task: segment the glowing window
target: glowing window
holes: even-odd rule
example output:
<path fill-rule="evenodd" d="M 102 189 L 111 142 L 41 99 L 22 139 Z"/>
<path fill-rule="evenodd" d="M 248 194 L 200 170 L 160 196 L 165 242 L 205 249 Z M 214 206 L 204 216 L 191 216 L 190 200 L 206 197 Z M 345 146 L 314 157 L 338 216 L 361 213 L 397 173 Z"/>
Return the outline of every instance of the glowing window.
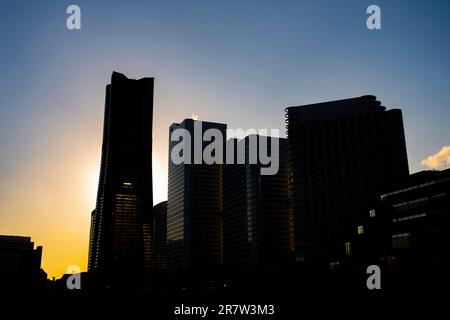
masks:
<path fill-rule="evenodd" d="M 347 256 L 351 255 L 351 244 L 350 242 L 346 242 L 345 245 L 345 252 Z"/>
<path fill-rule="evenodd" d="M 364 233 L 364 226 L 358 226 L 357 230 L 359 235 L 365 234 Z"/>

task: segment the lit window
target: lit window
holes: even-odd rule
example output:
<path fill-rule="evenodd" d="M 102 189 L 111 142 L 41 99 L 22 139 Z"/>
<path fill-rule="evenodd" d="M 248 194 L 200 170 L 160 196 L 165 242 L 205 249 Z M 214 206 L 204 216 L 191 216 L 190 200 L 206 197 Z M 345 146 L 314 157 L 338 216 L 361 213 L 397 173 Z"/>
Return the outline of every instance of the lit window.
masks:
<path fill-rule="evenodd" d="M 345 252 L 347 256 L 351 255 L 351 244 L 350 242 L 346 242 L 345 245 Z"/>
<path fill-rule="evenodd" d="M 339 261 L 335 261 L 337 262 L 330 262 L 330 268 L 332 271 L 336 271 L 336 270 L 339 266 L 340 265 Z"/>
<path fill-rule="evenodd" d="M 358 226 L 357 230 L 359 235 L 365 234 L 364 233 L 364 226 Z"/>
<path fill-rule="evenodd" d="M 130 182 L 123 182 L 123 185 L 127 186 L 131 186 L 133 184 Z"/>
<path fill-rule="evenodd" d="M 420 213 L 422 214 L 417 214 L 415 215 L 402 217 L 398 218 L 394 218 L 393 221 L 394 223 L 403 221 L 412 220 L 414 219 L 426 217 L 428 215 L 425 213 Z"/>
<path fill-rule="evenodd" d="M 369 215 L 371 218 L 376 216 L 376 212 L 373 208 L 371 211 L 370 209 Z"/>
<path fill-rule="evenodd" d="M 410 233 L 403 233 L 401 234 L 396 234 L 392 235 L 392 246 L 394 249 L 398 249 L 409 248 L 410 246 Z"/>

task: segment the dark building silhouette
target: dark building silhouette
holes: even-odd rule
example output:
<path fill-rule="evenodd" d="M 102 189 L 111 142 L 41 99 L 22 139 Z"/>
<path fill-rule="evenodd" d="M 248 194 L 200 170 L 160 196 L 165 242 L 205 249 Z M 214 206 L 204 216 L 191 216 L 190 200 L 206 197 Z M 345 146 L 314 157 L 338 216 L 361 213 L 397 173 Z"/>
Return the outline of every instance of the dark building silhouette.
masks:
<path fill-rule="evenodd" d="M 8 292 L 15 292 L 26 293 L 32 291 L 39 291 L 42 287 L 46 279 L 46 274 L 41 269 L 42 246 L 37 246 L 35 249 L 30 237 L 0 235 L 0 287 Z"/>
<path fill-rule="evenodd" d="M 254 135 L 241 140 L 231 139 L 226 142 L 234 145 L 233 150 L 245 149 L 245 164 L 237 164 L 236 150 L 234 164 L 226 164 L 224 170 L 224 190 L 223 245 L 224 265 L 235 270 L 252 269 L 259 267 L 271 267 L 284 265 L 290 260 L 292 248 L 292 242 L 291 221 L 289 211 L 287 153 L 287 140 L 279 138 L 268 138 L 267 141 L 269 153 L 273 153 L 272 140 L 277 139 L 279 146 L 279 169 L 276 175 L 262 175 L 260 170 L 262 165 L 259 161 L 255 164 L 249 164 L 249 151 L 251 139 L 256 147 L 251 149 L 257 153 L 260 136 Z"/>
<path fill-rule="evenodd" d="M 95 279 L 97 284 L 109 288 L 140 286 L 143 278 L 152 268 L 154 246 L 152 242 L 153 235 L 152 198 L 152 119 L 154 78 L 146 78 L 135 80 L 129 79 L 122 74 L 113 71 L 111 82 L 106 88 L 105 110 L 101 165 L 96 207 L 92 213 L 88 269 Z"/>
<path fill-rule="evenodd" d="M 381 194 L 403 185 L 408 178 L 408 165 L 401 109 L 388 110 L 373 96 L 361 96 L 363 97 L 286 108 L 289 153 L 291 168 L 290 179 L 291 209 L 294 220 L 295 245 L 297 253 L 297 261 L 310 260 L 314 258 L 328 260 L 346 255 L 346 243 L 365 219 L 365 213 L 376 204 Z"/>
<path fill-rule="evenodd" d="M 154 234 L 155 240 L 154 239 L 155 254 L 155 269 L 160 270 L 166 269 L 167 265 L 167 200 L 158 204 L 153 207 L 154 225 Z"/>
<path fill-rule="evenodd" d="M 238 163 L 236 153 L 233 158 L 235 164 L 228 164 L 224 165 L 223 178 L 223 261 L 225 266 L 229 268 L 236 268 L 240 269 L 251 266 L 251 244 L 248 233 L 249 233 L 247 211 L 247 180 L 246 176 L 247 166 L 245 163 Z M 240 140 L 232 138 L 227 141 L 227 146 L 232 145 L 233 149 L 236 150 Z"/>
<path fill-rule="evenodd" d="M 449 255 L 446 240 L 450 230 L 448 219 L 450 215 L 450 169 L 440 171 L 422 171 L 411 175 L 409 183 L 394 191 L 381 195 L 379 202 L 370 211 L 366 212 L 366 221 L 359 233 L 354 240 L 354 256 L 358 259 L 369 262 L 384 261 L 389 263 L 384 265 L 389 271 L 408 272 L 417 271 L 417 276 L 427 276 L 440 271 L 442 275 L 448 269 Z"/>
<path fill-rule="evenodd" d="M 171 270 L 210 270 L 222 264 L 222 215 L 223 211 L 222 194 L 222 164 L 207 164 L 202 161 L 198 164 L 194 164 L 194 147 L 195 140 L 202 141 L 202 136 L 207 129 L 218 129 L 225 139 L 226 135 L 226 124 L 185 119 L 181 124 L 171 124 L 169 131 L 169 162 L 167 216 L 167 236 Z M 190 164 L 185 163 L 177 164 L 172 161 L 170 156 L 174 147 L 181 142 L 171 141 L 170 137 L 175 129 L 185 129 L 193 139 L 187 140 L 182 140 L 186 150 L 191 150 Z M 201 153 L 210 142 L 200 142 Z M 194 133 L 196 125 L 201 127 L 196 136 Z M 223 148 L 225 148 L 225 141 L 223 141 Z"/>
<path fill-rule="evenodd" d="M 402 259 L 412 261 L 404 261 L 415 265 L 432 264 L 438 265 L 448 258 L 448 249 L 445 243 L 450 230 L 448 220 L 450 213 L 450 169 L 442 171 L 424 171 L 411 175 L 409 186 L 386 194 L 381 195 L 381 214 L 389 217 L 390 229 L 389 241 L 392 249 L 391 254 L 396 257 L 400 264 Z"/>

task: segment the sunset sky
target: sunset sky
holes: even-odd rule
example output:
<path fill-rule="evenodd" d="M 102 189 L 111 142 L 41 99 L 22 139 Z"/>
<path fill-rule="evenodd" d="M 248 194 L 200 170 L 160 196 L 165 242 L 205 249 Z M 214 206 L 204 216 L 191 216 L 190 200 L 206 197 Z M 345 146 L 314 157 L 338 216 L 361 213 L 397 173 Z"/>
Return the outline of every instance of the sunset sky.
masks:
<path fill-rule="evenodd" d="M 227 123 L 230 128 L 278 128 L 284 132 L 284 107 L 373 94 L 389 108 L 401 108 L 403 112 L 411 173 L 425 169 L 434 159 L 420 163 L 434 153 L 449 163 L 450 147 L 450 58 L 450 1 L 156 1 L 73 1 L 2 1 L 0 24 L 1 45 L 0 116 L 0 234 L 30 235 L 35 243 L 43 246 L 43 267 L 50 277 L 60 277 L 69 265 L 76 264 L 86 271 L 90 213 L 94 209 L 100 161 L 105 88 L 114 69 L 132 78 L 155 77 L 153 182 L 155 204 L 167 198 L 167 148 L 169 125 L 195 113 L 203 120 Z M 371 31 L 366 28 L 366 7 L 377 3 L 382 9 L 382 30 Z M 66 7 L 73 3 L 81 7 L 82 30 L 69 31 L 66 27 Z"/>

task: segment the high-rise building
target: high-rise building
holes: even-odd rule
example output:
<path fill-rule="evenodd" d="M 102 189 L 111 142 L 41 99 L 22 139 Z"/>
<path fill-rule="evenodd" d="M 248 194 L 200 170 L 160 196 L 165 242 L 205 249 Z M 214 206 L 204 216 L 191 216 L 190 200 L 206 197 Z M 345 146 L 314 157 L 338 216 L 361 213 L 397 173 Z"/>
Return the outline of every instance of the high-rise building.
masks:
<path fill-rule="evenodd" d="M 152 119 L 154 78 L 146 78 L 138 80 L 129 79 L 122 74 L 113 72 L 110 84 L 106 86 L 106 94 L 101 165 L 96 207 L 92 214 L 88 269 L 102 285 L 111 288 L 138 285 L 151 268 L 153 251 L 152 182 Z"/>
<path fill-rule="evenodd" d="M 450 211 L 450 168 L 442 171 L 422 171 L 410 175 L 409 183 L 386 194 L 382 194 L 377 205 L 365 212 L 366 220 L 355 233 L 354 238 L 348 245 L 351 250 L 348 257 L 354 267 L 364 270 L 368 265 L 377 264 L 382 270 L 383 274 L 393 273 L 394 277 L 385 277 L 384 288 L 399 288 L 419 291 L 446 287 L 445 279 L 448 272 L 450 257 L 447 243 L 447 239 L 450 229 L 448 222 Z"/>
<path fill-rule="evenodd" d="M 2 289 L 10 291 L 20 291 L 20 293 L 39 290 L 42 283 L 46 279 L 46 275 L 41 269 L 42 247 L 40 246 L 34 248 L 34 243 L 32 242 L 30 237 L 0 235 L 0 281 Z"/>
<path fill-rule="evenodd" d="M 299 261 L 314 256 L 329 259 L 345 254 L 345 243 L 363 221 L 364 215 L 377 201 L 381 194 L 404 184 L 408 177 L 408 165 L 401 109 L 388 110 L 372 95 L 355 98 L 286 108 L 288 145 L 291 169 L 290 178 L 290 190 L 292 197 L 291 208 L 294 220 L 295 245 Z"/>
<path fill-rule="evenodd" d="M 160 270 L 166 269 L 167 265 L 167 201 L 163 201 L 153 207 L 154 225 L 154 254 L 155 258 L 154 261 L 155 265 L 155 269 Z"/>
<path fill-rule="evenodd" d="M 261 267 L 269 267 L 280 266 L 288 262 L 291 258 L 292 244 L 291 220 L 289 212 L 287 152 L 287 139 L 267 137 L 268 150 L 271 155 L 278 153 L 278 172 L 274 175 L 261 175 L 261 169 L 262 165 L 260 161 L 256 163 L 250 163 L 249 151 L 258 152 L 261 136 L 253 135 L 241 140 L 231 139 L 226 142 L 233 145 L 233 150 L 245 150 L 245 164 L 239 163 L 235 153 L 234 164 L 226 164 L 224 171 L 224 203 L 223 232 L 224 265 L 233 269 L 243 269 Z M 278 151 L 271 146 L 274 139 L 278 139 Z M 254 147 L 249 146 L 253 141 Z"/>
<path fill-rule="evenodd" d="M 167 235 L 169 255 L 169 263 L 172 270 L 186 269 L 197 270 L 220 266 L 222 262 L 222 174 L 223 164 L 208 164 L 203 161 L 202 154 L 209 142 L 203 141 L 202 137 L 207 129 L 215 129 L 219 131 L 224 140 L 226 136 L 226 124 L 185 119 L 181 124 L 171 124 L 169 131 L 169 165 L 167 215 Z M 182 163 L 175 163 L 171 156 L 175 147 L 181 143 L 184 145 L 184 156 L 189 160 Z M 176 129 L 183 129 L 186 135 L 180 142 L 170 140 Z M 199 163 L 194 163 L 198 155 L 201 159 Z M 225 141 L 223 142 L 223 150 L 225 147 Z"/>
<path fill-rule="evenodd" d="M 409 268 L 424 269 L 430 267 L 442 267 L 450 260 L 445 240 L 449 230 L 449 226 L 447 222 L 450 211 L 450 168 L 442 171 L 422 171 L 410 175 L 409 183 L 380 197 L 379 203 L 366 213 L 366 224 L 362 225 L 363 231 L 354 238 L 360 241 L 360 249 L 357 254 L 372 257 L 374 262 L 383 256 L 395 257 L 397 265 L 406 264 Z"/>

